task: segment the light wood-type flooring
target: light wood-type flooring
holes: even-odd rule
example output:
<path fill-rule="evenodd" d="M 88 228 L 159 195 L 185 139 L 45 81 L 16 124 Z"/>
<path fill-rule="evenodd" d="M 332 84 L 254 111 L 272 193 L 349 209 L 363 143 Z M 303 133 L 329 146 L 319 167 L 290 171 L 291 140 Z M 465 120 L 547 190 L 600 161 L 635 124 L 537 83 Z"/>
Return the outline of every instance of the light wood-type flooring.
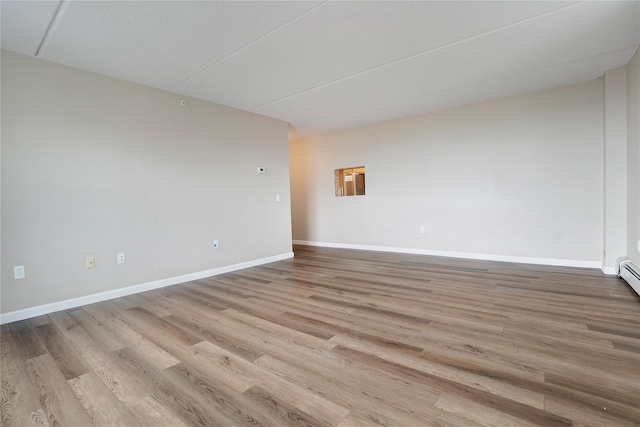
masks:
<path fill-rule="evenodd" d="M 640 424 L 640 300 L 621 279 L 603 276 L 599 271 L 297 246 L 292 259 L 1 326 L 2 425 L 127 426 L 275 426 L 298 425 L 325 426 L 612 426 Z"/>

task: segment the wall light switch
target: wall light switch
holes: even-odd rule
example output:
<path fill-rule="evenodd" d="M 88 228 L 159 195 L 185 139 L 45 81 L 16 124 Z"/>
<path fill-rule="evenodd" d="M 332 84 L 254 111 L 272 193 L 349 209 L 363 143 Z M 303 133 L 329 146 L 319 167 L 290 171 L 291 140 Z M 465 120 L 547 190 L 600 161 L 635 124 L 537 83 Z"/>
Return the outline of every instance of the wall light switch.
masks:
<path fill-rule="evenodd" d="M 95 268 L 95 257 L 93 256 L 88 256 L 90 257 L 86 257 L 86 267 L 87 269 L 91 269 Z"/>
<path fill-rule="evenodd" d="M 275 198 L 276 202 L 280 202 L 281 198 L 280 194 L 276 194 Z"/>
<path fill-rule="evenodd" d="M 267 171 L 265 167 L 258 167 L 256 170 L 257 173 L 260 174 L 265 174 Z"/>
<path fill-rule="evenodd" d="M 219 246 L 219 239 L 218 241 L 217 239 L 213 241 L 213 248 L 218 248 Z"/>
<path fill-rule="evenodd" d="M 425 232 L 425 226 L 420 226 L 419 231 L 422 234 L 426 233 Z"/>
<path fill-rule="evenodd" d="M 117 253 L 117 263 L 120 264 L 124 264 L 126 261 L 125 253 Z"/>
<path fill-rule="evenodd" d="M 22 264 L 21 266 L 14 266 L 14 279 L 24 279 L 26 276 L 25 272 L 25 268 Z"/>

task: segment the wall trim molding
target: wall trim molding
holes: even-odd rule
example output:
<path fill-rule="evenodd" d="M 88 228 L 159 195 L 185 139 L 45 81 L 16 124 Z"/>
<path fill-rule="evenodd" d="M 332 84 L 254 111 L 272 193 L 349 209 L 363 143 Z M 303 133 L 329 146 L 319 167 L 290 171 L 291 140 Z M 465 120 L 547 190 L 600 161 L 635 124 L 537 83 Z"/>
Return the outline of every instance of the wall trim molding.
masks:
<path fill-rule="evenodd" d="M 601 269 L 604 275 L 617 275 L 617 272 L 615 267 L 608 267 L 603 265 L 602 267 L 601 265 Z"/>
<path fill-rule="evenodd" d="M 287 252 L 282 254 L 202 271 L 154 281 L 84 296 L 47 304 L 0 314 L 0 324 L 3 324 L 26 319 L 59 311 L 108 300 L 120 297 L 191 281 L 257 266 L 287 259 L 294 258 L 293 252 Z"/>
<path fill-rule="evenodd" d="M 603 267 L 601 263 L 597 261 L 575 260 L 513 256 L 471 253 L 421 249 L 417 248 L 409 248 L 366 245 L 335 243 L 322 242 L 298 240 L 293 240 L 293 244 L 310 246 L 361 250 L 400 253 L 424 255 L 479 260 L 509 262 L 514 263 L 533 264 L 555 266 L 601 269 L 606 274 L 615 274 L 615 269 L 611 272 Z"/>

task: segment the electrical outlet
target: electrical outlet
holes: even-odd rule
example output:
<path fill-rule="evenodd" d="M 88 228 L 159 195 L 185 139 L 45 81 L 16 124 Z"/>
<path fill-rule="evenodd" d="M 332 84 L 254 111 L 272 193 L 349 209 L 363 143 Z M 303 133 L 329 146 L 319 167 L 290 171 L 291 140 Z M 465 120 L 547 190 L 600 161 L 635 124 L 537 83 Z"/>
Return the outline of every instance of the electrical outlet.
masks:
<path fill-rule="evenodd" d="M 91 269 L 95 268 L 95 257 L 93 256 L 88 256 L 90 257 L 86 257 L 86 267 L 87 269 Z"/>
<path fill-rule="evenodd" d="M 21 266 L 14 266 L 14 279 L 24 279 L 26 276 L 25 272 L 25 268 L 22 264 Z"/>
<path fill-rule="evenodd" d="M 117 253 L 117 263 L 120 264 L 124 264 L 126 261 L 125 253 L 124 252 L 122 253 Z"/>
<path fill-rule="evenodd" d="M 219 246 L 219 239 L 218 241 L 217 239 L 213 241 L 213 245 L 212 243 L 213 248 L 218 248 Z"/>
<path fill-rule="evenodd" d="M 425 232 L 425 226 L 420 226 L 419 228 L 419 232 L 422 234 L 426 233 Z"/>

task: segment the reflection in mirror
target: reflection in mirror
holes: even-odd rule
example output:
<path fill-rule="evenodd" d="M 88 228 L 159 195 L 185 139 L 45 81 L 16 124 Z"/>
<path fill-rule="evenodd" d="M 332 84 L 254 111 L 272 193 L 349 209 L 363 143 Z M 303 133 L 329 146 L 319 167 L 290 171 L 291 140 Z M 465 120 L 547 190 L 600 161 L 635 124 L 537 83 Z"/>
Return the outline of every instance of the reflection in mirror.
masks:
<path fill-rule="evenodd" d="M 365 166 L 359 166 L 357 167 L 353 167 L 334 170 L 335 194 L 337 197 L 344 196 L 354 196 L 365 195 Z"/>

